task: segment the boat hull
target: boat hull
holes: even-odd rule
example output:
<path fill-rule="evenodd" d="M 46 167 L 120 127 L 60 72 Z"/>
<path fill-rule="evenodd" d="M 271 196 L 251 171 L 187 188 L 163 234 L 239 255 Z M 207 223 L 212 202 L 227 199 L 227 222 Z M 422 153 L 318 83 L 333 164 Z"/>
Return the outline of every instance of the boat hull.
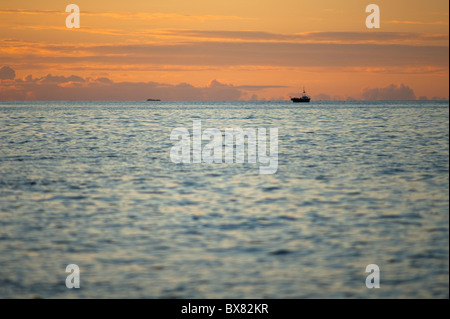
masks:
<path fill-rule="evenodd" d="M 310 98 L 291 98 L 291 100 L 295 103 L 306 103 L 310 102 Z"/>

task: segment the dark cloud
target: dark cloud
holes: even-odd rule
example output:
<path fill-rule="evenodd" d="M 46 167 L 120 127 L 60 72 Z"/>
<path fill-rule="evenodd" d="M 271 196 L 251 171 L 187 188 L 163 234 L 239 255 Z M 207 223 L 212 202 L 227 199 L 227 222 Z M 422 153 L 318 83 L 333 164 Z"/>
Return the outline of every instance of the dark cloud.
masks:
<path fill-rule="evenodd" d="M 205 66 L 256 65 L 285 66 L 303 67 L 320 66 L 407 66 L 415 65 L 438 66 L 448 67 L 448 47 L 368 44 L 309 43 L 235 42 L 201 42 L 193 44 L 160 45 L 146 44 L 89 47 L 84 49 L 88 55 L 70 58 L 70 62 L 121 64 L 147 64 L 150 58 L 153 64 L 174 65 L 201 65 Z M 67 58 L 63 57 L 57 63 L 65 63 Z"/>
<path fill-rule="evenodd" d="M 403 84 L 398 85 L 392 84 L 382 88 L 364 88 L 362 91 L 362 96 L 363 100 L 415 100 L 416 98 L 413 90 L 407 86 Z"/>
<path fill-rule="evenodd" d="M 213 79 L 208 85 L 201 87 L 197 87 L 187 83 L 182 83 L 175 85 L 152 82 L 114 82 L 108 78 L 104 77 L 96 78 L 83 78 L 74 75 L 68 76 L 55 76 L 50 74 L 40 78 L 33 78 L 30 74 L 23 79 L 6 82 L 0 87 L 0 100 L 145 100 L 149 98 L 155 98 L 163 100 L 232 100 L 247 99 L 249 91 L 256 91 L 272 87 L 270 86 L 249 86 L 250 90 L 245 90 L 245 86 L 241 87 L 223 83 Z"/>
<path fill-rule="evenodd" d="M 139 44 L 93 45 L 61 45 L 25 43 L 21 44 L 23 52 L 27 52 L 26 61 L 33 61 L 34 66 L 44 65 L 48 68 L 55 68 L 64 64 L 78 67 L 93 66 L 98 70 L 106 70 L 111 66 L 126 66 L 130 68 L 146 66 L 157 67 L 175 67 L 174 72 L 179 66 L 196 67 L 259 66 L 326 67 L 394 67 L 398 68 L 407 67 L 431 67 L 448 68 L 448 58 L 449 50 L 448 46 L 421 46 L 397 44 L 351 43 L 265 42 L 198 41 L 192 43 L 186 42 L 164 45 L 151 43 Z M 17 64 L 23 64 L 26 57 L 19 55 L 12 55 L 3 57 L 4 63 Z M 80 52 L 80 55 L 69 55 L 73 51 Z M 332 36 L 321 33 L 323 37 Z M 42 51 L 49 52 L 43 56 Z M 10 47 L 18 46 L 15 44 Z"/>
<path fill-rule="evenodd" d="M 0 70 L 0 80 L 13 80 L 15 77 L 15 71 L 11 68 L 8 66 L 3 66 Z"/>
<path fill-rule="evenodd" d="M 45 84 L 49 84 L 51 83 L 56 84 L 68 82 L 84 82 L 86 81 L 82 78 L 78 76 L 72 75 L 68 77 L 60 76 L 54 76 L 50 74 L 48 74 L 48 75 L 38 80 L 39 82 L 40 83 Z"/>

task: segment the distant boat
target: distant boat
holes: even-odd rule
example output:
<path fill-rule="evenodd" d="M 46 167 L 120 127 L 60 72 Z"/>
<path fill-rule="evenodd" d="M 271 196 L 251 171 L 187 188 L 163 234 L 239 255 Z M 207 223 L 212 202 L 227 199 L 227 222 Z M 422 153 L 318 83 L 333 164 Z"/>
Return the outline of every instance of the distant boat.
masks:
<path fill-rule="evenodd" d="M 304 88 L 303 87 L 303 92 L 301 96 L 302 97 L 292 97 L 291 100 L 292 101 L 295 103 L 303 102 L 304 103 L 310 102 L 311 99 L 310 96 L 307 95 Z"/>
<path fill-rule="evenodd" d="M 160 101 L 160 99 L 147 99 L 147 101 Z"/>

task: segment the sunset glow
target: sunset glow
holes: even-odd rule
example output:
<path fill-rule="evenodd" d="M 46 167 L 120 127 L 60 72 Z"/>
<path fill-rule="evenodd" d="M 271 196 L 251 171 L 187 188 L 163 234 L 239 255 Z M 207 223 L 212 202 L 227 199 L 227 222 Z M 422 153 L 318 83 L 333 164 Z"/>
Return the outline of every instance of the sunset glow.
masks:
<path fill-rule="evenodd" d="M 149 93 L 168 100 L 213 99 L 245 100 L 254 99 L 287 99 L 304 85 L 315 99 L 365 99 L 369 96 L 376 99 L 449 99 L 448 1 L 377 1 L 381 14 L 381 28 L 368 30 L 365 25 L 367 2 L 354 0 L 317 2 L 292 0 L 266 1 L 257 0 L 234 1 L 181 0 L 112 2 L 79 0 L 75 2 L 80 8 L 81 28 L 69 30 L 65 25 L 67 3 L 53 0 L 33 2 L 20 0 L 0 3 L 0 100 L 99 99 L 138 100 L 147 97 Z"/>

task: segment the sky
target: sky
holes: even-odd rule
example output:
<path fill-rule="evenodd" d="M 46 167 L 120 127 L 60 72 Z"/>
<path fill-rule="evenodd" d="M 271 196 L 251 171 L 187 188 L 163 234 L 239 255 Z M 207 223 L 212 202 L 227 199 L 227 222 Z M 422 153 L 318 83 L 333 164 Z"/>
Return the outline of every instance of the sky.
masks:
<path fill-rule="evenodd" d="M 353 0 L 330 1 L 268 0 L 141 0 L 116 1 L 96 0 L 43 0 L 39 1 L 19 0 L 12 1 L 0 0 L 0 100 L 139 100 L 150 98 L 173 100 L 284 100 L 298 93 L 304 86 L 314 100 L 449 99 L 449 5 L 447 0 L 375 0 L 371 1 Z M 65 7 L 72 2 L 80 7 L 80 28 L 67 28 Z M 373 3 L 380 7 L 380 28 L 366 28 L 366 6 Z"/>

